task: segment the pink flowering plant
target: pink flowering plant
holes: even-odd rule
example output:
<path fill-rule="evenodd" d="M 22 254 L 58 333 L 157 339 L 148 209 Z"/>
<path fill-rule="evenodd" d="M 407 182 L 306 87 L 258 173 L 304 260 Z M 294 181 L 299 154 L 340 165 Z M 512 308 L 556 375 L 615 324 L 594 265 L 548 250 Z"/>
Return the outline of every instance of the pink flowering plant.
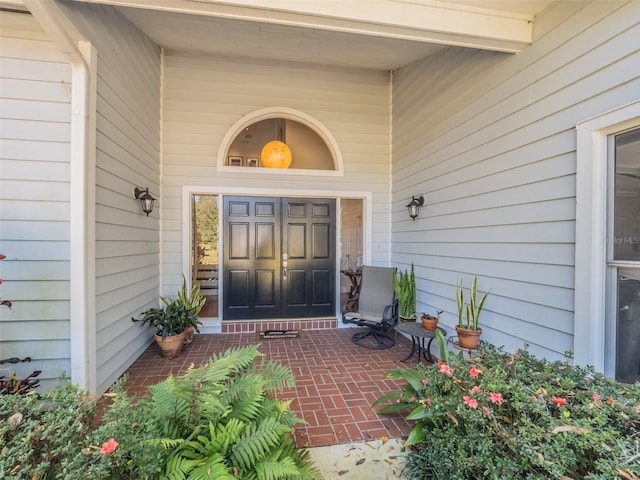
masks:
<path fill-rule="evenodd" d="M 407 459 L 408 478 L 433 479 L 503 479 L 507 478 L 538 479 L 640 479 L 640 384 L 626 385 L 604 377 L 590 369 L 571 366 L 568 361 L 554 362 L 538 359 L 525 350 L 510 354 L 489 345 L 480 357 L 471 362 L 458 355 L 445 353 L 436 364 L 396 369 L 387 373 L 387 377 L 405 380 L 402 389 L 383 396 L 375 402 L 381 414 L 406 411 L 406 418 L 415 424 L 404 445 L 411 447 Z"/>

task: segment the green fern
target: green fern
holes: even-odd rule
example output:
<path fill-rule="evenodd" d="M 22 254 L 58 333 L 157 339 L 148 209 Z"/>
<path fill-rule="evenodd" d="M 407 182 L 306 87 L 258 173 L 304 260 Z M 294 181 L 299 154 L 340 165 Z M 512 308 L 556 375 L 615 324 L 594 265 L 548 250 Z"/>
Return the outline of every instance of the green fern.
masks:
<path fill-rule="evenodd" d="M 278 446 L 281 436 L 290 430 L 287 426 L 280 424 L 277 420 L 272 417 L 267 417 L 260 424 L 249 424 L 240 436 L 239 436 L 231 456 L 233 464 L 242 473 L 254 468 L 258 459 L 264 458 L 268 451 Z"/>
<path fill-rule="evenodd" d="M 256 466 L 256 471 L 258 479 L 263 480 L 278 480 L 282 478 L 293 478 L 298 475 L 300 472 L 295 463 L 293 458 L 288 457 L 281 460 L 276 459 L 267 461 L 267 460 L 259 462 Z"/>
<path fill-rule="evenodd" d="M 275 400 L 270 394 L 294 385 L 294 378 L 289 369 L 276 362 L 265 361 L 256 346 L 229 349 L 221 354 L 212 356 L 208 363 L 198 368 L 191 366 L 185 374 L 179 377 L 172 377 L 151 388 L 151 397 L 159 416 L 164 421 L 168 438 L 161 442 L 170 453 L 164 478 L 171 480 L 219 479 L 270 480 L 309 480 L 320 477 L 304 452 L 296 449 L 291 436 L 295 424 L 302 421 L 290 412 L 290 400 Z"/>
<path fill-rule="evenodd" d="M 264 389 L 270 393 L 282 390 L 285 388 L 293 388 L 295 385 L 295 378 L 288 367 L 280 363 L 274 362 L 268 362 L 262 359 L 250 369 L 254 372 L 258 372 L 264 378 Z"/>

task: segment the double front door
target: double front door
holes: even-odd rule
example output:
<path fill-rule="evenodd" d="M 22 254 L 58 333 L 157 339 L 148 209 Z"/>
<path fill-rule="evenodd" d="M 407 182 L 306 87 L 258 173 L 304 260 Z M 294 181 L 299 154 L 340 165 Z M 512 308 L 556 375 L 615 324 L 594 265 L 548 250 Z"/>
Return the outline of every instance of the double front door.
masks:
<path fill-rule="evenodd" d="M 224 285 L 223 320 L 278 318 L 318 317 L 335 315 L 335 228 L 335 199 L 251 197 L 225 196 L 224 201 Z"/>

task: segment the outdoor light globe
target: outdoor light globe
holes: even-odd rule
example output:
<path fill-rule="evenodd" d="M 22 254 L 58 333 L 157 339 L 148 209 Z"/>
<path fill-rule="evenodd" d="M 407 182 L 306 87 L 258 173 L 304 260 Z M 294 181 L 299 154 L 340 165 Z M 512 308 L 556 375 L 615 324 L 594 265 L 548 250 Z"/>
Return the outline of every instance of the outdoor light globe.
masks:
<path fill-rule="evenodd" d="M 292 161 L 292 155 L 290 149 L 285 143 L 276 140 L 268 143 L 264 146 L 261 152 L 261 162 L 263 167 L 272 168 L 289 168 Z"/>

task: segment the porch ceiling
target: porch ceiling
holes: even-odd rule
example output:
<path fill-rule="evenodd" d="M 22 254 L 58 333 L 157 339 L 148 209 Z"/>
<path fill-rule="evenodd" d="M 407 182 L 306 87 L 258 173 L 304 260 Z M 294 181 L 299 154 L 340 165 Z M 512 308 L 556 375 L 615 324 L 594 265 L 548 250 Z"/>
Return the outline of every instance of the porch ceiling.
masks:
<path fill-rule="evenodd" d="M 111 4 L 157 44 L 168 50 L 200 53 L 266 61 L 292 61 L 328 66 L 365 68 L 379 70 L 393 70 L 428 56 L 450 45 L 516 53 L 531 41 L 534 17 L 555 0 L 450 0 L 442 1 L 418 0 L 342 0 L 338 1 L 292 0 L 82 0 L 94 3 Z"/>

